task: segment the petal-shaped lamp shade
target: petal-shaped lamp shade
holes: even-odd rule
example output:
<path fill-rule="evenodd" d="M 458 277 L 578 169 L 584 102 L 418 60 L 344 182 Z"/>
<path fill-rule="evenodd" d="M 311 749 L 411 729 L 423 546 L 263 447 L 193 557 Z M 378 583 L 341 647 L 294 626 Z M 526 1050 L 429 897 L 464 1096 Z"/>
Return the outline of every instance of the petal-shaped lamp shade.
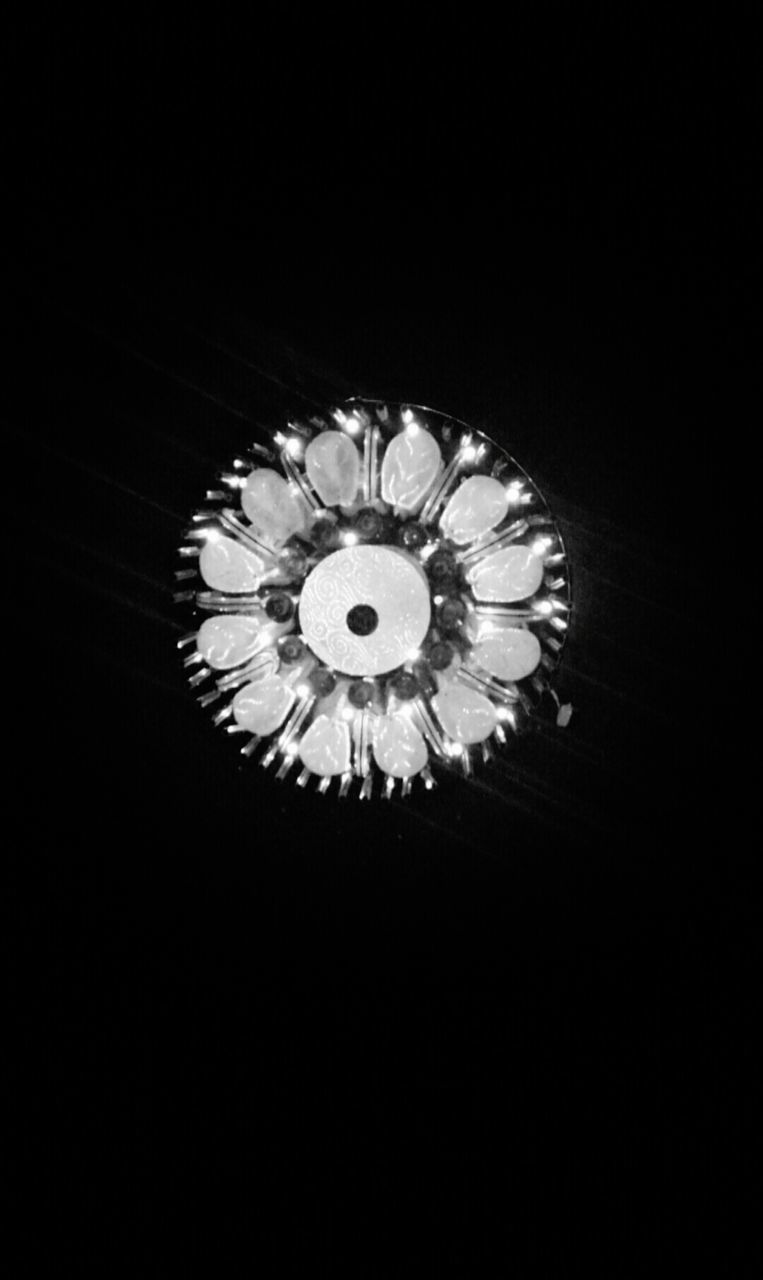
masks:
<path fill-rule="evenodd" d="M 479 743 L 491 735 L 497 723 L 496 709 L 491 701 L 481 693 L 459 684 L 455 683 L 442 689 L 432 700 L 432 705 L 445 732 L 456 741 L 465 744 Z"/>
<path fill-rule="evenodd" d="M 441 454 L 436 439 L 426 430 L 420 427 L 415 430 L 409 428 L 396 435 L 387 447 L 383 458 L 381 476 L 382 497 L 384 501 L 399 509 L 411 512 L 417 509 L 430 489 L 441 467 Z"/>
<path fill-rule="evenodd" d="M 308 478 L 326 507 L 337 505 L 348 505 L 354 502 L 358 492 L 360 459 L 356 446 L 344 433 L 330 430 L 323 432 L 310 442 L 305 453 L 305 465 Z"/>
<path fill-rule="evenodd" d="M 208 541 L 201 550 L 199 562 L 199 573 L 209 587 L 228 593 L 251 593 L 259 588 L 265 569 L 264 561 L 253 552 L 248 550 L 232 539 L 221 535 L 217 539 Z"/>
<path fill-rule="evenodd" d="M 283 722 L 295 699 L 294 691 L 278 676 L 271 676 L 247 685 L 237 692 L 233 701 L 233 712 L 236 722 L 253 733 L 263 736 L 275 732 Z"/>
<path fill-rule="evenodd" d="M 374 729 L 373 752 L 377 764 L 383 771 L 397 778 L 409 778 L 419 773 L 427 763 L 428 753 L 426 744 L 421 734 L 404 715 L 379 716 Z"/>
<path fill-rule="evenodd" d="M 524 678 L 532 673 L 539 664 L 541 656 L 541 647 L 536 635 L 528 629 L 505 627 L 492 631 L 481 639 L 474 648 L 471 656 L 474 661 L 499 680 L 516 681 Z"/>
<path fill-rule="evenodd" d="M 229 615 L 210 617 L 202 623 L 197 636 L 197 648 L 210 667 L 219 670 L 226 670 L 238 665 L 254 655 L 263 640 L 263 628 L 270 622 L 263 610 L 259 610 L 255 616 Z"/>
<path fill-rule="evenodd" d="M 294 494 L 288 482 L 276 472 L 267 468 L 262 468 L 249 473 L 241 493 L 242 507 L 256 534 L 273 546 L 284 543 L 287 539 L 304 528 L 306 520 L 306 510 Z"/>
<path fill-rule="evenodd" d="M 331 719 L 325 715 L 319 715 L 301 739 L 299 754 L 304 764 L 314 773 L 321 776 L 328 777 L 346 772 L 349 768 L 350 760 L 350 737 L 348 724 L 345 720 Z"/>
<path fill-rule="evenodd" d="M 460 545 L 474 541 L 499 525 L 508 512 L 509 500 L 505 486 L 495 478 L 487 476 L 471 476 L 464 480 L 450 499 L 443 513 L 440 524 L 443 535 Z"/>
<path fill-rule="evenodd" d="M 467 578 L 473 589 L 475 597 L 481 601 L 510 603 L 526 599 L 534 594 L 542 583 L 544 567 L 543 559 L 527 547 L 517 544 L 496 552 L 479 561 L 467 574 Z"/>

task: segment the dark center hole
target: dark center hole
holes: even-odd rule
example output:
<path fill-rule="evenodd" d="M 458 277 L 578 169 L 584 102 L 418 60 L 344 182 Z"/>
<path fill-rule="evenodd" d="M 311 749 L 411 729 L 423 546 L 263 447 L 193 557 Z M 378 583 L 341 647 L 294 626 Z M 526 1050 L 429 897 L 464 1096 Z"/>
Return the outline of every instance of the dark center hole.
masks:
<path fill-rule="evenodd" d="M 347 626 L 352 633 L 362 637 L 370 634 L 378 627 L 378 614 L 372 606 L 365 604 L 358 604 L 350 609 L 347 615 Z"/>

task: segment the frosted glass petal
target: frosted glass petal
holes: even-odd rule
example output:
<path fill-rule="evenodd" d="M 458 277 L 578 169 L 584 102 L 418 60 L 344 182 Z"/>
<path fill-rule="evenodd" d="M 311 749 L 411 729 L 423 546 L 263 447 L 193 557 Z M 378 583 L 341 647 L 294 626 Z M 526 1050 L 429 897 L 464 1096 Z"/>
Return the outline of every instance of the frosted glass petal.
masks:
<path fill-rule="evenodd" d="M 325 715 L 321 715 L 314 721 L 301 740 L 299 752 L 302 762 L 314 773 L 325 777 L 347 772 L 350 761 L 350 737 L 348 724 L 345 720 L 331 719 Z"/>
<path fill-rule="evenodd" d="M 474 648 L 472 656 L 475 661 L 497 679 L 511 681 L 519 680 L 531 674 L 538 665 L 541 657 L 541 647 L 536 635 L 528 629 L 504 627 L 496 630 L 483 637 Z"/>
<path fill-rule="evenodd" d="M 472 476 L 464 480 L 448 502 L 441 519 L 441 528 L 444 536 L 461 545 L 471 542 L 498 526 L 504 518 L 508 510 L 509 501 L 505 486 L 496 479 L 488 476 Z"/>
<path fill-rule="evenodd" d="M 456 741 L 467 744 L 480 742 L 490 736 L 497 723 L 496 710 L 491 701 L 481 693 L 458 684 L 453 684 L 441 690 L 432 700 L 432 705 L 445 732 Z"/>
<path fill-rule="evenodd" d="M 407 511 L 413 511 L 421 504 L 431 487 L 441 467 L 441 453 L 435 438 L 422 427 L 415 431 L 404 430 L 392 439 L 384 454 L 381 473 L 382 496 L 385 502 Z"/>
<path fill-rule="evenodd" d="M 248 550 L 232 539 L 220 535 L 217 539 L 208 541 L 203 547 L 200 554 L 199 569 L 201 576 L 208 586 L 219 591 L 234 593 L 251 593 L 258 589 L 265 571 L 264 561 L 254 553 Z"/>
<path fill-rule="evenodd" d="M 226 670 L 238 665 L 254 655 L 262 641 L 263 625 L 270 621 L 262 610 L 257 616 L 225 615 L 208 618 L 202 624 L 197 635 L 197 649 L 211 667 L 218 670 Z"/>
<path fill-rule="evenodd" d="M 306 449 L 305 466 L 308 479 L 315 489 L 325 506 L 348 505 L 354 501 L 358 493 L 360 459 L 357 448 L 346 434 L 336 431 L 325 431 L 312 440 Z"/>
<path fill-rule="evenodd" d="M 420 772 L 427 762 L 428 754 L 426 744 L 422 736 L 406 717 L 402 715 L 381 716 L 377 721 L 374 730 L 373 753 L 377 764 L 383 771 L 397 778 L 409 778 Z"/>
<path fill-rule="evenodd" d="M 295 699 L 294 691 L 278 676 L 271 676 L 245 686 L 236 695 L 233 701 L 233 709 L 234 717 L 238 724 L 259 735 L 267 735 L 274 732 L 283 722 Z"/>
<path fill-rule="evenodd" d="M 286 480 L 272 469 L 262 468 L 250 473 L 245 482 L 241 496 L 242 507 L 256 534 L 273 545 L 281 544 L 294 534 L 303 530 L 306 520 L 306 511 L 294 494 Z"/>
<path fill-rule="evenodd" d="M 473 589 L 475 597 L 480 601 L 509 603 L 526 599 L 534 594 L 541 584 L 543 576 L 543 559 L 527 547 L 519 545 L 509 547 L 487 556 L 468 572 L 467 578 Z"/>

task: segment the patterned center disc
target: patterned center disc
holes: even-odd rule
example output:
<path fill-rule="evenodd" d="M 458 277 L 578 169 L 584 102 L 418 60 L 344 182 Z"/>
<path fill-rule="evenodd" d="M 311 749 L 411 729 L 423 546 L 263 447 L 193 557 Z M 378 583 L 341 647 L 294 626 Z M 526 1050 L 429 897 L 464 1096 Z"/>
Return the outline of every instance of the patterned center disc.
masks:
<path fill-rule="evenodd" d="M 399 549 L 366 545 L 349 547 L 335 552 L 318 564 L 305 581 L 299 603 L 299 620 L 304 640 L 317 658 L 339 673 L 351 675 L 379 676 L 403 665 L 408 658 L 421 657 L 419 647 L 429 628 L 431 611 L 429 585 L 425 575 L 413 559 Z M 364 629 L 364 607 L 374 625 L 365 636 L 355 629 Z"/>

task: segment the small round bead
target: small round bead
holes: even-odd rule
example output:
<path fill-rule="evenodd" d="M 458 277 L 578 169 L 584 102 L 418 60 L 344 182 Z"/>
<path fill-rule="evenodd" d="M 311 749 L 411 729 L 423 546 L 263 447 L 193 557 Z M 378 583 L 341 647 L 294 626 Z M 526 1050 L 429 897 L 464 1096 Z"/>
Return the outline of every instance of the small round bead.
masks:
<path fill-rule="evenodd" d="M 400 533 L 400 543 L 409 550 L 414 550 L 424 545 L 428 539 L 428 535 L 426 529 L 418 522 L 412 521 L 404 524 Z"/>
<path fill-rule="evenodd" d="M 337 527 L 334 522 L 327 519 L 318 519 L 313 525 L 311 531 L 311 537 L 316 546 L 322 550 L 328 550 L 337 545 L 338 545 L 339 535 Z"/>
<path fill-rule="evenodd" d="M 464 602 L 458 598 L 452 598 L 445 601 L 440 608 L 439 613 L 439 619 L 443 627 L 450 629 L 455 628 L 461 625 L 465 619 L 467 611 Z"/>
<path fill-rule="evenodd" d="M 389 682 L 388 688 L 395 696 L 401 700 L 410 700 L 417 696 L 420 690 L 419 683 L 414 675 L 409 672 L 401 671 L 391 678 Z"/>
<path fill-rule="evenodd" d="M 447 669 L 453 660 L 454 654 L 453 646 L 445 642 L 439 642 L 433 646 L 428 655 L 428 661 L 433 670 L 440 671 Z"/>
<path fill-rule="evenodd" d="M 269 596 L 265 605 L 265 612 L 270 619 L 279 623 L 288 621 L 293 616 L 294 610 L 294 605 L 289 595 L 283 592 L 275 592 Z"/>
<path fill-rule="evenodd" d="M 440 584 L 444 584 L 454 580 L 458 571 L 458 565 L 452 553 L 446 550 L 441 550 L 434 553 L 427 562 L 426 567 L 428 575 L 433 582 Z"/>
<path fill-rule="evenodd" d="M 365 707 L 373 700 L 374 692 L 374 688 L 373 684 L 363 681 L 354 681 L 349 687 L 347 696 L 351 704 L 357 708 L 361 709 Z"/>
<path fill-rule="evenodd" d="M 279 648 L 280 657 L 285 664 L 293 664 L 301 660 L 306 655 L 306 646 L 303 640 L 297 636 L 287 636 L 280 641 Z"/>
<path fill-rule="evenodd" d="M 383 523 L 382 518 L 378 512 L 372 508 L 368 508 L 359 512 L 355 520 L 355 529 L 361 538 L 370 539 L 377 537 L 381 532 Z"/>
<path fill-rule="evenodd" d="M 311 686 L 316 695 L 320 697 L 325 697 L 332 693 L 336 686 L 337 681 L 334 673 L 327 669 L 319 667 L 313 670 L 308 678 Z"/>

